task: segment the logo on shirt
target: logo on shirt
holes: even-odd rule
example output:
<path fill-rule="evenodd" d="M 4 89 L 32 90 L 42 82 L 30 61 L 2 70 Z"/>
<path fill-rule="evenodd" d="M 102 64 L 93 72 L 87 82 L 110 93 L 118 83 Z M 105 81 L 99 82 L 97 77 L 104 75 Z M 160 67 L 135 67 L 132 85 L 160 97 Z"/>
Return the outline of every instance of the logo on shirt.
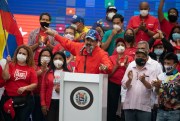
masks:
<path fill-rule="evenodd" d="M 71 92 L 70 99 L 72 105 L 77 109 L 81 110 L 85 110 L 87 109 L 92 105 L 93 101 L 93 97 L 92 93 L 88 88 L 84 87 L 78 87 L 76 88 Z"/>
<path fill-rule="evenodd" d="M 22 79 L 26 79 L 27 75 L 27 71 L 23 71 L 18 69 L 17 68 L 14 74 L 15 81 Z"/>

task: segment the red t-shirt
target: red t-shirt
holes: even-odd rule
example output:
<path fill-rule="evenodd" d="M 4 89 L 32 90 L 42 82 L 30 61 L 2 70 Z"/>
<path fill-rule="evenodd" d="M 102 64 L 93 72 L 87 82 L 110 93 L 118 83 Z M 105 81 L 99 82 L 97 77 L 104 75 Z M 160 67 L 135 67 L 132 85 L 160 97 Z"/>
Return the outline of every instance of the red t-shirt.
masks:
<path fill-rule="evenodd" d="M 121 85 L 121 81 L 125 73 L 126 69 L 126 67 L 124 66 L 119 66 L 117 70 L 115 72 L 109 79 L 110 81 L 118 85 Z M 115 55 L 110 56 L 110 60 L 112 61 L 114 67 L 116 65 L 116 61 L 118 57 L 118 54 L 113 54 Z M 124 54 L 125 55 L 121 57 L 119 61 L 122 62 L 124 62 L 125 57 L 127 56 L 128 58 L 128 63 L 129 63 L 134 60 L 133 59 L 131 56 L 128 56 Z"/>
<path fill-rule="evenodd" d="M 38 63 L 38 61 L 39 55 L 42 49 L 46 47 L 47 46 L 41 46 L 43 47 L 38 47 L 35 51 L 34 55 L 34 59 L 36 66 Z M 48 35 L 44 33 L 44 31 L 40 29 L 39 35 L 42 36 L 44 36 L 45 39 Z M 36 43 L 38 43 L 39 39 L 38 41 L 39 37 L 38 39 L 39 36 L 36 37 Z M 49 43 L 49 40 L 48 41 Z"/>
<path fill-rule="evenodd" d="M 132 48 L 126 48 L 124 54 L 125 55 L 131 56 L 134 60 L 136 50 L 138 49 L 134 47 L 130 47 Z"/>
<path fill-rule="evenodd" d="M 15 64 L 11 63 L 9 65 L 9 69 L 10 79 L 6 81 L 5 88 L 6 92 L 8 95 L 9 96 L 20 96 L 25 95 L 28 93 L 26 92 L 25 92 L 22 94 L 21 95 L 17 93 L 17 90 L 21 87 L 27 86 L 33 83 L 37 83 L 37 75 L 34 68 L 33 67 L 25 66 L 20 66 L 19 64 Z"/>
<path fill-rule="evenodd" d="M 58 45 L 54 46 L 52 53 L 53 51 L 53 55 L 55 52 L 60 51 L 64 49 L 61 44 L 56 44 Z"/>
<path fill-rule="evenodd" d="M 146 25 L 147 29 L 152 31 L 155 32 L 156 32 L 159 27 L 159 24 L 158 19 L 153 16 L 149 15 L 144 19 L 144 22 Z M 131 17 L 131 18 L 128 24 L 127 28 L 131 28 L 134 29 L 138 28 L 141 22 L 143 21 L 140 17 L 141 16 L 135 16 Z M 136 34 L 136 38 L 135 42 L 137 43 L 142 40 L 147 41 L 151 38 L 150 37 L 148 34 L 141 30 L 139 30 Z"/>
<path fill-rule="evenodd" d="M 164 32 L 166 35 L 166 39 L 168 39 L 171 31 L 174 26 L 178 25 L 179 24 L 175 24 L 170 22 L 164 18 L 160 23 L 160 25 L 162 32 Z"/>

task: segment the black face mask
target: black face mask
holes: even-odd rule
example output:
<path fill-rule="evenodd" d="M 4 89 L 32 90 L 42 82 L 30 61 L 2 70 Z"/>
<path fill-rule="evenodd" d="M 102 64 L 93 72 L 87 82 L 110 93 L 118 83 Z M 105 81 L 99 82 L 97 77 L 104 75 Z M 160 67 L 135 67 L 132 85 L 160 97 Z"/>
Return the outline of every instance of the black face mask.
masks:
<path fill-rule="evenodd" d="M 176 15 L 168 15 L 168 18 L 170 22 L 176 22 L 178 18 Z"/>
<path fill-rule="evenodd" d="M 143 66 L 147 63 L 146 62 L 144 59 L 140 58 L 136 58 L 135 61 L 138 66 Z"/>
<path fill-rule="evenodd" d="M 49 23 L 45 22 L 40 22 L 41 27 L 45 28 L 43 27 L 49 27 Z"/>
<path fill-rule="evenodd" d="M 134 40 L 134 36 L 130 35 L 125 35 L 124 38 L 128 43 L 132 42 Z"/>

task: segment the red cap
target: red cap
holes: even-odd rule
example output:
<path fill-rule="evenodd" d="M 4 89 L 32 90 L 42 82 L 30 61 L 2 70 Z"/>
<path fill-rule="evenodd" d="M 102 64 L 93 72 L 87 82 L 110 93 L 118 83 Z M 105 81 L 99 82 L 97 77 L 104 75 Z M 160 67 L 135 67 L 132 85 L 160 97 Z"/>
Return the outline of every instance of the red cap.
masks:
<path fill-rule="evenodd" d="M 153 47 L 157 45 L 162 45 L 163 44 L 161 40 L 160 39 L 156 39 L 153 45 Z"/>
<path fill-rule="evenodd" d="M 174 46 L 174 50 L 180 50 L 180 46 Z"/>
<path fill-rule="evenodd" d="M 126 46 L 125 42 L 123 38 L 117 38 L 116 41 L 115 45 L 116 44 L 117 46 L 118 42 L 120 42 L 124 43 L 125 47 Z"/>
<path fill-rule="evenodd" d="M 15 116 L 14 106 L 13 108 L 13 101 L 11 97 L 10 99 L 5 102 L 3 106 L 3 108 L 5 112 L 10 114 L 13 120 Z"/>

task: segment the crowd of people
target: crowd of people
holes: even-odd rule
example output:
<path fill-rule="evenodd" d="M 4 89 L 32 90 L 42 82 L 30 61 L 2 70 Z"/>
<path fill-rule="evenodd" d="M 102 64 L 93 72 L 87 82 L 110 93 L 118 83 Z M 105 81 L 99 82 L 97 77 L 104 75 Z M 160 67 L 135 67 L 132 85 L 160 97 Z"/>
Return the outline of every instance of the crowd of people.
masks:
<path fill-rule="evenodd" d="M 178 11 L 175 7 L 168 10 L 168 20 L 164 17 L 163 8 L 165 0 L 160 0 L 158 11 L 158 18 L 149 14 L 150 8 L 148 2 L 140 2 L 139 7 L 140 15 L 132 16 L 126 28 L 123 24 L 124 18 L 122 15 L 118 14 L 115 6 L 108 6 L 105 17 L 95 22 L 91 29 L 86 26 L 84 18 L 78 15 L 72 17 L 71 25 L 65 28 L 63 36 L 59 35 L 58 32 L 50 28 L 51 18 L 50 13 L 41 13 L 39 21 L 41 26 L 30 33 L 28 40 L 28 45 L 19 46 L 16 50 L 13 57 L 7 56 L 5 64 L 0 65 L 0 87 L 4 88 L 0 103 L 0 120 L 5 121 L 59 121 L 60 86 L 60 73 L 65 72 L 99 74 L 108 74 L 107 121 L 117 121 L 117 108 L 121 107 L 121 113 L 120 117 L 122 121 L 180 121 L 180 46 L 180 26 L 178 23 Z"/>

